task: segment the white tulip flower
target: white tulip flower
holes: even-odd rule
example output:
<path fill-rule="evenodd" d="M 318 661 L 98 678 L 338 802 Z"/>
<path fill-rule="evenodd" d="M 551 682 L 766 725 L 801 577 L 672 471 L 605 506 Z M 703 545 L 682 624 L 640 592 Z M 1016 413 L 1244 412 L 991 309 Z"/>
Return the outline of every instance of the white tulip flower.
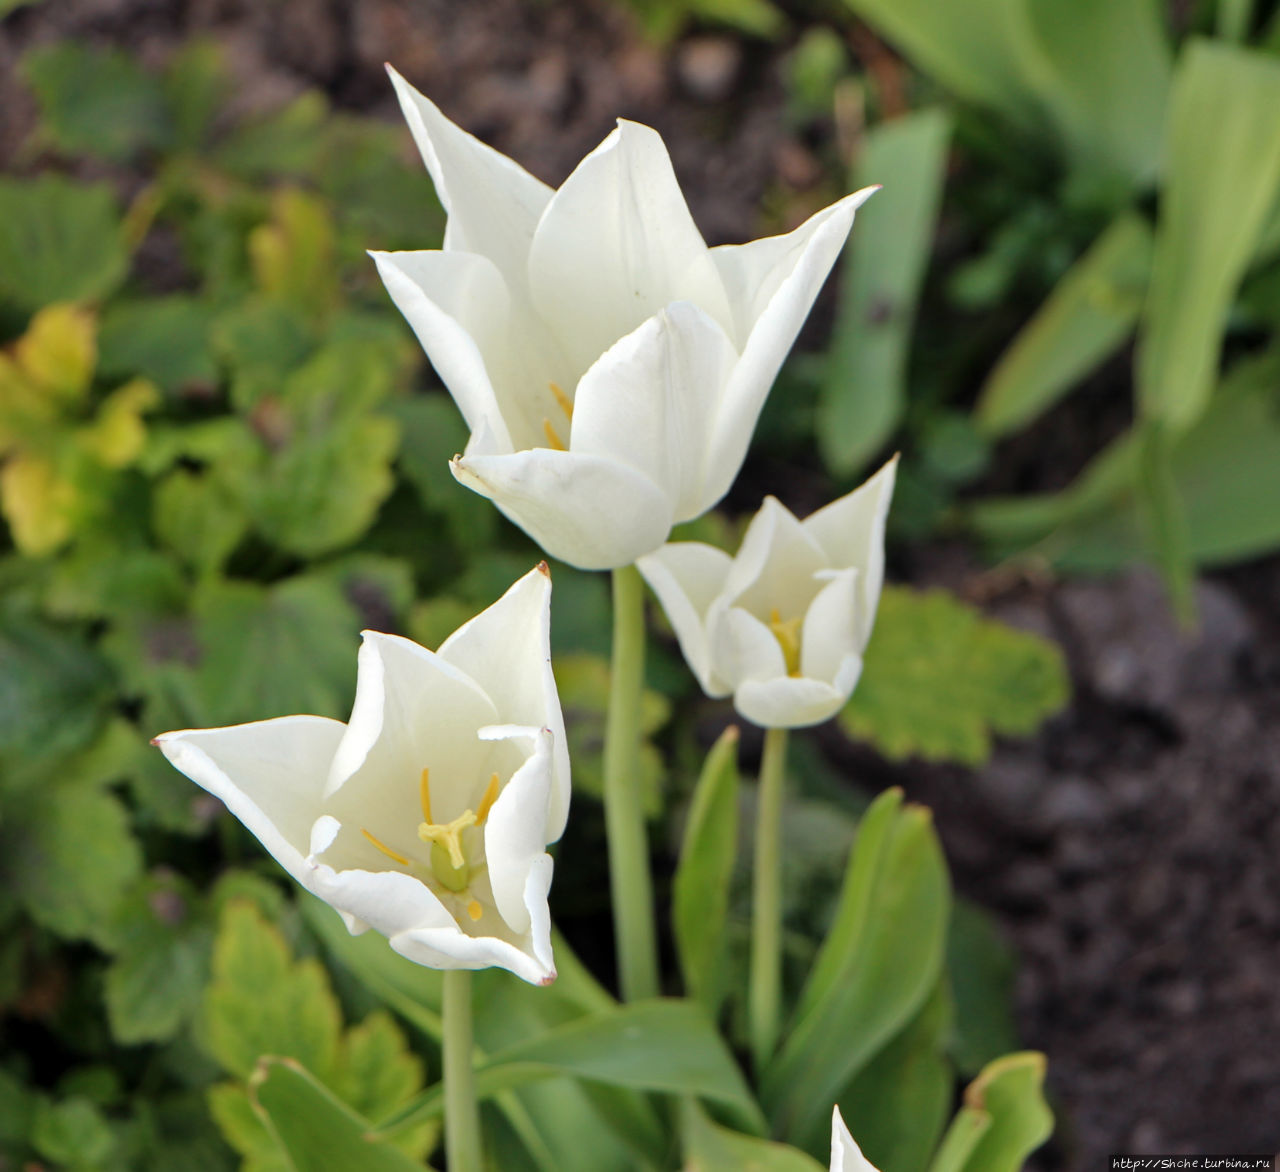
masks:
<path fill-rule="evenodd" d="M 448 216 L 443 250 L 373 254 L 383 281 L 457 403 L 471 432 L 465 452 L 451 464 L 456 479 L 486 497 L 553 556 L 584 569 L 621 567 L 660 547 L 675 523 L 699 516 L 724 496 L 741 466 L 765 398 L 871 187 L 818 212 L 789 235 L 709 249 L 695 226 L 658 133 L 624 119 L 555 191 L 448 120 L 437 107 L 391 70 L 396 93 Z"/>
<path fill-rule="evenodd" d="M 736 557 L 697 541 L 668 543 L 636 564 L 663 606 L 689 666 L 709 696 L 731 696 L 741 716 L 764 728 L 795 728 L 819 723 L 833 716 L 850 697 L 861 673 L 863 652 L 872 630 L 884 572 L 883 539 L 896 469 L 896 457 L 861 487 L 800 521 L 776 499 L 769 496 L 750 523 Z"/>
<path fill-rule="evenodd" d="M 879 1172 L 876 1168 L 866 1159 L 845 1124 L 838 1107 L 833 1108 L 830 1172 Z"/>
<path fill-rule="evenodd" d="M 555 978 L 547 897 L 554 866 L 545 846 L 561 837 L 569 803 L 569 766 L 562 715 L 549 657 L 550 578 L 544 564 L 518 581 L 500 600 L 456 631 L 434 653 L 402 637 L 365 631 L 359 654 L 356 695 L 349 723 L 302 714 L 223 728 L 167 732 L 154 741 L 177 768 L 224 803 L 295 879 L 339 911 L 353 935 L 371 927 L 388 937 L 394 951 L 434 969 L 504 967 L 531 983 L 546 984 Z"/>

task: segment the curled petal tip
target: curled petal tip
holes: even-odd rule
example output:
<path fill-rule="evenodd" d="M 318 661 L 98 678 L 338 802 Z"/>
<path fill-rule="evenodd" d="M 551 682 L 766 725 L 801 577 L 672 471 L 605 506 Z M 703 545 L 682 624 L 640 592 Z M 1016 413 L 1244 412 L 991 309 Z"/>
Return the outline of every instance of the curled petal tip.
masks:
<path fill-rule="evenodd" d="M 161 742 L 161 736 L 151 738 L 149 742 L 151 746 L 158 747 Z"/>
<path fill-rule="evenodd" d="M 547 562 L 543 559 L 536 567 L 537 572 L 550 579 L 551 575 L 549 567 Z"/>
<path fill-rule="evenodd" d="M 541 987 L 545 987 L 550 985 L 556 980 L 558 975 L 556 971 L 552 970 L 552 971 L 540 978 L 537 984 Z"/>

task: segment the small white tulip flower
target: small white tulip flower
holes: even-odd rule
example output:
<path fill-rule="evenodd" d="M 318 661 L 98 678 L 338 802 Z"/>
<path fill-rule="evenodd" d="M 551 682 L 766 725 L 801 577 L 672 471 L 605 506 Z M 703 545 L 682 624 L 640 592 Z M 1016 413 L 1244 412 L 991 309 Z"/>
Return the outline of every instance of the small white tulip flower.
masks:
<path fill-rule="evenodd" d="M 866 1159 L 845 1124 L 838 1107 L 833 1108 L 830 1172 L 879 1172 L 876 1168 Z"/>
<path fill-rule="evenodd" d="M 562 715 L 549 657 L 550 579 L 544 564 L 518 581 L 500 600 L 456 631 L 435 653 L 399 636 L 366 631 L 360 650 L 355 701 L 349 723 L 305 714 L 228 727 L 164 733 L 154 741 L 177 768 L 222 801 L 296 880 L 338 910 L 353 935 L 372 927 L 387 937 L 394 951 L 434 969 L 504 967 L 531 983 L 546 984 L 555 978 L 547 897 L 554 865 L 545 848 L 563 833 L 569 802 L 569 769 Z"/>
<path fill-rule="evenodd" d="M 465 452 L 451 463 L 456 479 L 485 496 L 554 557 L 588 570 L 621 567 L 660 547 L 674 524 L 698 516 L 724 497 L 742 463 L 766 395 L 871 188 L 855 193 L 813 216 L 789 235 L 709 249 L 695 226 L 658 133 L 624 119 L 555 191 L 445 118 L 437 107 L 391 70 L 402 108 L 448 215 L 443 250 L 373 254 L 383 280 L 458 405 L 471 432 Z"/>
<path fill-rule="evenodd" d="M 687 662 L 708 696 L 731 696 L 740 715 L 761 727 L 792 728 L 817 724 L 835 715 L 851 695 L 861 673 L 862 655 L 872 630 L 884 573 L 884 530 L 896 472 L 896 457 L 866 483 L 801 522 L 775 498 L 769 496 L 750 523 L 736 557 L 697 541 L 668 543 L 636 564 L 662 604 Z"/>

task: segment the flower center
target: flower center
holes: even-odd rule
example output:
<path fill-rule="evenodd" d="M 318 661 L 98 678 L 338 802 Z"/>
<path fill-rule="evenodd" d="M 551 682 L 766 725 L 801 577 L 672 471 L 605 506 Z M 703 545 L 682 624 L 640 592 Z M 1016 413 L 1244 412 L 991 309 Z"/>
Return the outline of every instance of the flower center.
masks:
<path fill-rule="evenodd" d="M 567 421 L 571 422 L 573 411 L 573 402 L 558 384 L 550 381 L 549 386 L 551 392 Z M 563 451 L 568 448 L 555 429 L 549 417 L 543 417 L 543 429 L 549 445 L 554 450 Z"/>
<path fill-rule="evenodd" d="M 795 678 L 800 676 L 801 630 L 803 618 L 799 617 L 783 620 L 777 607 L 772 607 L 770 613 L 769 628 L 782 649 L 785 665 L 789 676 Z"/>
<path fill-rule="evenodd" d="M 473 876 L 482 864 L 472 863 L 463 833 L 470 828 L 482 827 L 498 795 L 499 775 L 493 772 L 477 809 L 467 809 L 448 823 L 435 823 L 432 817 L 430 796 L 429 769 L 423 768 L 420 778 L 420 802 L 424 821 L 418 827 L 418 837 L 425 844 L 429 844 L 428 864 L 432 875 L 441 887 L 452 893 L 461 894 L 467 891 Z M 366 829 L 362 829 L 362 834 L 375 848 L 402 866 L 411 866 L 410 860 L 382 842 Z M 484 912 L 481 904 L 474 897 L 467 905 L 467 913 L 473 921 L 479 920 Z"/>

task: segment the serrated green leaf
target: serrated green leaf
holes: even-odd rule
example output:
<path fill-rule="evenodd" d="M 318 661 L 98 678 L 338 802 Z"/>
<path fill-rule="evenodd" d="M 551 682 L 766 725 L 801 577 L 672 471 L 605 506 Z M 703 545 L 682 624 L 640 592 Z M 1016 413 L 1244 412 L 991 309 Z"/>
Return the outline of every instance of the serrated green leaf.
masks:
<path fill-rule="evenodd" d="M 421 1163 L 386 1141 L 373 1138 L 369 1122 L 349 1108 L 295 1060 L 271 1058 L 260 1063 L 249 1086 L 253 1104 L 288 1157 L 293 1172 L 349 1172 L 357 1168 L 364 1172 L 421 1172 Z"/>
<path fill-rule="evenodd" d="M 156 486 L 152 500 L 152 526 L 160 542 L 199 573 L 219 569 L 248 530 L 248 520 L 239 505 L 216 476 L 201 474 L 180 467 L 172 472 Z"/>
<path fill-rule="evenodd" d="M 685 1099 L 681 1105 L 681 1133 L 684 1155 L 683 1172 L 821 1172 L 823 1166 L 807 1154 L 792 1147 L 740 1133 L 713 1123 L 695 1100 Z"/>
<path fill-rule="evenodd" d="M 1257 51 L 1195 39 L 1182 51 L 1169 108 L 1166 171 L 1149 296 L 1145 310 L 1136 365 L 1139 402 L 1143 415 L 1175 429 L 1187 428 L 1204 411 L 1215 383 L 1222 341 L 1231 302 L 1265 220 L 1280 190 L 1280 122 L 1274 115 L 1280 104 L 1280 62 Z"/>
<path fill-rule="evenodd" d="M 204 997 L 203 1031 L 206 1048 L 228 1072 L 246 1080 L 253 1073 L 261 1055 L 273 1055 L 295 1058 L 326 1080 L 336 1077 L 340 1052 L 341 1016 L 325 970 L 314 958 L 294 962 L 281 935 L 252 904 L 233 900 L 223 910 L 214 947 L 211 980 Z"/>
<path fill-rule="evenodd" d="M 140 375 L 150 379 L 170 394 L 178 394 L 189 388 L 211 388 L 217 384 L 218 372 L 208 340 L 214 318 L 213 309 L 198 298 L 178 294 L 162 297 L 114 302 L 104 310 L 99 337 L 99 371 L 105 378 L 123 378 Z"/>
<path fill-rule="evenodd" d="M 1113 222 L 1056 285 L 1052 293 L 1015 338 L 991 372 L 980 394 L 976 410 L 979 427 L 989 436 L 1003 436 L 1028 424 L 1059 400 L 1104 359 L 1120 347 L 1133 329 L 1145 295 L 1151 267 L 1152 233 L 1145 220 L 1129 211 Z"/>
<path fill-rule="evenodd" d="M 19 310 L 34 310 L 58 301 L 95 301 L 115 290 L 127 274 L 128 260 L 121 233 L 121 222 L 115 197 L 107 185 L 88 185 L 51 175 L 32 180 L 0 180 L 0 296 Z"/>
<path fill-rule="evenodd" d="M 36 95 L 41 109 L 41 134 L 61 152 L 123 162 L 139 151 L 161 145 L 168 137 L 170 126 L 160 83 L 132 58 L 119 50 L 95 48 L 76 41 L 64 41 L 31 49 L 22 59 L 21 72 Z"/>
<path fill-rule="evenodd" d="M 846 280 L 822 385 L 817 436 L 826 465 L 839 475 L 852 474 L 887 443 L 905 410 L 907 358 L 921 284 L 932 247 L 951 133 L 951 117 L 937 109 L 920 111 L 876 126 L 867 136 L 853 176 L 853 188 L 881 182 L 889 190 L 874 197 L 861 209 L 845 255 Z"/>
<path fill-rule="evenodd" d="M 730 888 L 736 855 L 738 832 L 738 773 L 737 762 L 738 728 L 730 725 L 709 751 L 693 794 L 672 889 L 672 926 L 687 991 L 703 1005 L 712 1019 L 716 1018 L 724 993 L 723 971 Z"/>
<path fill-rule="evenodd" d="M 249 411 L 265 396 L 279 394 L 289 374 L 303 363 L 314 348 L 315 340 L 309 324 L 298 309 L 284 302 L 251 295 L 219 314 L 213 325 L 211 339 L 216 355 L 230 368 L 232 379 L 231 400 L 239 410 Z"/>
<path fill-rule="evenodd" d="M 209 1110 L 225 1141 L 245 1159 L 239 1172 L 296 1172 L 260 1114 L 255 1110 L 247 1090 L 238 1083 L 223 1083 L 211 1087 L 207 1094 Z"/>
<path fill-rule="evenodd" d="M 889 758 L 902 759 L 912 755 L 973 765 L 982 763 L 990 755 L 992 734 L 1028 735 L 1068 701 L 1068 677 L 1061 652 L 1045 639 L 990 620 L 943 591 L 917 591 L 902 587 L 885 587 L 859 687 L 838 719 L 849 735 L 867 740 Z"/>

